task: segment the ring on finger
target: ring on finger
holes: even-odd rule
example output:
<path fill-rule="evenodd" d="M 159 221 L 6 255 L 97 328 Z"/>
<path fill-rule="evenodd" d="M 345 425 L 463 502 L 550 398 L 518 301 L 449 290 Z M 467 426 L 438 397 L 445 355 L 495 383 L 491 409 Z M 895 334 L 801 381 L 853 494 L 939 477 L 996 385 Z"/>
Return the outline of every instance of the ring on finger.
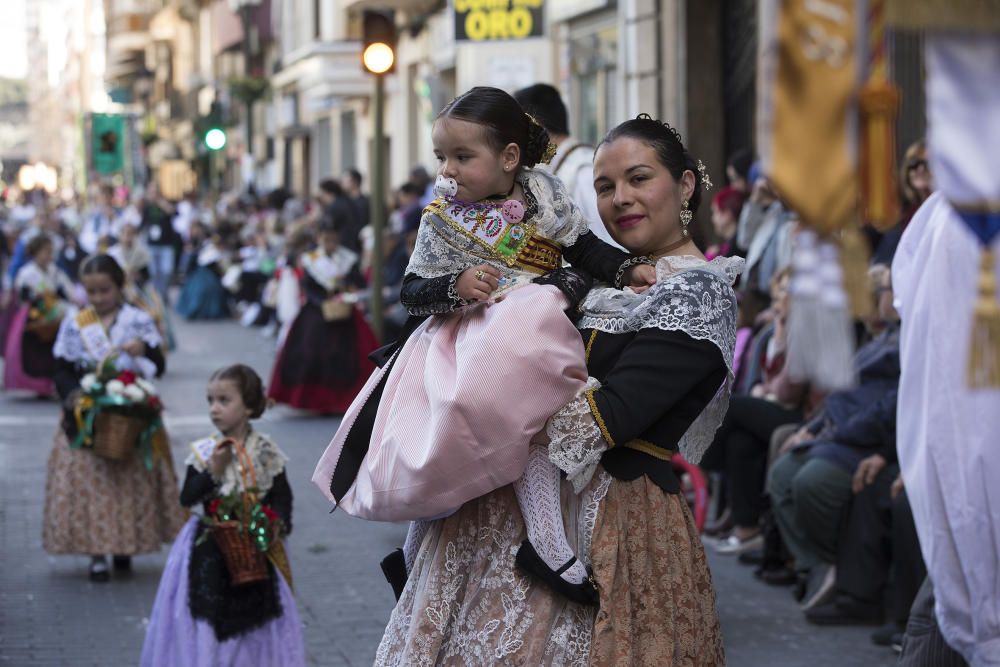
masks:
<path fill-rule="evenodd" d="M 474 275 L 476 279 L 481 281 L 485 279 L 486 273 L 482 270 L 481 269 L 476 271 Z"/>

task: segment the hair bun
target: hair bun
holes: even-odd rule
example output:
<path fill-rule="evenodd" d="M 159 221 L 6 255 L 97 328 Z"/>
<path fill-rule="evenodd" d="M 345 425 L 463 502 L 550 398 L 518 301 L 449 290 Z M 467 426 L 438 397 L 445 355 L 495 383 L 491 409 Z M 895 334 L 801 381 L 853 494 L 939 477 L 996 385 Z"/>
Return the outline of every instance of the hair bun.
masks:
<path fill-rule="evenodd" d="M 535 120 L 529 115 L 525 114 L 528 119 L 528 137 L 523 156 L 521 161 L 523 166 L 528 167 L 533 167 L 542 161 L 549 147 L 550 139 L 548 132 Z"/>

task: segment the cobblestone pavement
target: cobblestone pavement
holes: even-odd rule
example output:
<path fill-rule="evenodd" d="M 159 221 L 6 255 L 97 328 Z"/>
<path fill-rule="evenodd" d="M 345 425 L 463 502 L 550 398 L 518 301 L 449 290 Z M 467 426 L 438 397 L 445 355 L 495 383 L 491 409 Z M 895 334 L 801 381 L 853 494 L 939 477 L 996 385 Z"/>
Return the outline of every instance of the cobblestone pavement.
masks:
<path fill-rule="evenodd" d="M 104 584 L 91 584 L 86 577 L 88 559 L 83 556 L 48 556 L 41 548 L 41 523 L 46 463 L 59 415 L 54 402 L 0 393 L 0 665 L 20 667 L 124 667 L 137 664 L 147 621 L 168 550 L 135 558 L 133 572 Z M 310 483 L 311 470 L 337 425 L 336 420 L 311 417 L 278 407 L 257 423 L 259 429 L 272 435 L 290 457 L 289 474 L 295 497 L 295 531 L 288 541 L 298 600 L 311 664 L 324 667 L 370 665 L 392 605 L 392 594 L 377 568 L 380 558 L 402 542 L 405 526 L 362 522 L 329 510 L 328 503 Z M 892 654 L 869 643 L 867 629 L 812 629 L 804 621 L 786 589 L 772 589 L 759 584 L 733 559 L 711 557 L 730 665 L 848 666 L 893 665 Z M 178 323 L 180 348 L 168 358 L 168 374 L 162 384 L 176 468 L 180 472 L 187 442 L 211 430 L 204 405 L 204 383 L 212 369 L 237 360 L 253 365 L 266 379 L 273 355 L 272 342 L 232 323 Z"/>

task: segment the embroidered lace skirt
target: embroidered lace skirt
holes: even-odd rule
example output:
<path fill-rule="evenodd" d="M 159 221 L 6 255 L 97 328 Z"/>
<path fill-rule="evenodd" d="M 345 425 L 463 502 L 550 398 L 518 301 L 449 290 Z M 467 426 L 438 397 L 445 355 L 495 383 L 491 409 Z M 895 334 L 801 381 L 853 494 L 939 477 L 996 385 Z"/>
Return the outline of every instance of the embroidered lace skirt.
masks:
<path fill-rule="evenodd" d="M 715 603 L 715 594 L 704 550 L 689 510 L 682 496 L 665 492 L 644 476 L 632 481 L 613 480 L 600 506 L 593 537 L 592 562 L 600 593 L 600 610 L 597 614 L 589 663 L 595 666 L 607 665 L 713 667 L 725 664 L 724 648 Z"/>
<path fill-rule="evenodd" d="M 444 665 L 465 666 L 494 665 L 587 666 L 595 609 L 568 601 L 514 567 L 514 556 L 526 534 L 517 500 L 511 486 L 506 486 L 465 504 L 448 518 L 437 521 L 428 529 L 402 596 L 393 611 L 376 656 L 376 666 Z M 588 562 L 589 543 L 601 496 L 606 490 L 611 478 L 600 472 L 579 496 L 574 494 L 568 481 L 563 483 L 564 523 L 569 541 L 584 562 Z"/>
<path fill-rule="evenodd" d="M 52 554 L 103 554 L 130 555 L 158 551 L 162 545 L 174 539 L 184 522 L 184 511 L 179 502 L 177 481 L 172 462 L 158 462 L 151 471 L 146 469 L 140 457 L 136 456 L 126 461 L 114 461 L 102 458 L 87 450 L 70 448 L 65 434 L 59 428 L 48 463 L 43 528 L 43 549 Z"/>
<path fill-rule="evenodd" d="M 339 506 L 352 515 L 371 520 L 392 521 L 443 516 L 470 500 L 519 479 L 525 469 L 530 439 L 544 427 L 546 420 L 573 398 L 587 379 L 582 338 L 564 313 L 565 299 L 556 287 L 531 284 L 512 291 L 499 304 L 468 307 L 448 315 L 428 318 L 407 340 L 388 373 L 369 443 L 354 482 L 339 501 Z M 347 412 L 338 431 L 317 466 L 312 480 L 334 502 L 329 485 L 341 456 L 347 435 L 385 370 L 376 370 Z"/>

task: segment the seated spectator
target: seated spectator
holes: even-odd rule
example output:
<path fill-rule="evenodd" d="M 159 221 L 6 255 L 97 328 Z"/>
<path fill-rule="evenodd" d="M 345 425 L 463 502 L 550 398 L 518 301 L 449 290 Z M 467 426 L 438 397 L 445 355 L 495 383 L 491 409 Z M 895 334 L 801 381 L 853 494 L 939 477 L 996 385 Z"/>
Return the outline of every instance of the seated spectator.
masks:
<path fill-rule="evenodd" d="M 724 473 L 728 502 L 734 526 L 732 534 L 716 548 L 722 554 L 735 554 L 759 548 L 763 542 L 759 522 L 764 506 L 763 495 L 770 437 L 776 428 L 785 424 L 797 423 L 812 413 L 816 398 L 807 385 L 794 382 L 789 378 L 785 362 L 789 272 L 786 268 L 772 282 L 772 299 L 773 331 L 767 343 L 763 361 L 763 381 L 753 386 L 749 395 L 733 396 L 727 414 L 701 464 L 703 468 Z"/>
<path fill-rule="evenodd" d="M 712 213 L 712 223 L 718 241 L 708 248 L 705 253 L 706 259 L 710 260 L 717 256 L 730 257 L 739 254 L 744 254 L 736 247 L 736 236 L 739 217 L 745 201 L 745 196 L 740 190 L 728 185 L 713 196 L 711 209 Z"/>
<path fill-rule="evenodd" d="M 871 271 L 881 282 L 875 285 L 879 311 L 888 328 L 859 350 L 854 361 L 858 376 L 857 387 L 829 394 L 818 413 L 785 441 L 769 474 L 767 488 L 780 534 L 794 559 L 797 570 L 808 575 L 810 582 L 804 602 L 805 610 L 828 601 L 834 590 L 839 529 L 852 496 L 852 482 L 859 468 L 875 454 L 885 461 L 895 460 L 896 398 L 900 373 L 898 316 L 893 307 L 887 271 L 883 268 Z"/>

